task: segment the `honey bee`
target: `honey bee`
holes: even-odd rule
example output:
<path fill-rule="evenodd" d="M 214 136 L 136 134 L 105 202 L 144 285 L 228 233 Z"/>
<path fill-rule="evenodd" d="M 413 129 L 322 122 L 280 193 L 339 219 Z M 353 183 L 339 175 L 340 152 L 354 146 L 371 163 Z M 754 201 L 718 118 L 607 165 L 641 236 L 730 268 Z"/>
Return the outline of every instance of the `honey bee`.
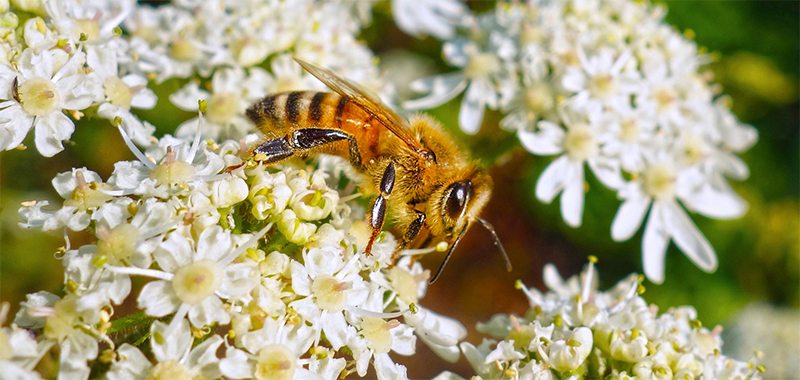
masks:
<path fill-rule="evenodd" d="M 409 120 L 404 119 L 358 85 L 336 75 L 331 71 L 295 58 L 300 65 L 335 92 L 294 91 L 270 95 L 248 108 L 246 114 L 267 137 L 250 151 L 253 161 L 267 165 L 280 162 L 293 156 L 326 153 L 349 159 L 353 167 L 372 180 L 362 186 L 376 196 L 369 214 L 370 237 L 364 253 L 368 255 L 383 226 L 387 211 L 396 219 L 397 228 L 405 232 L 399 242 L 392 261 L 396 260 L 400 251 L 408 247 L 424 226 L 432 237 L 444 237 L 450 248 L 431 282 L 437 279 L 458 243 L 471 224 L 476 221 L 488 229 L 503 254 L 509 271 L 511 264 L 492 226 L 478 215 L 489 199 L 492 189 L 492 181 L 488 173 L 462 152 L 438 122 L 424 114 L 413 115 Z"/>

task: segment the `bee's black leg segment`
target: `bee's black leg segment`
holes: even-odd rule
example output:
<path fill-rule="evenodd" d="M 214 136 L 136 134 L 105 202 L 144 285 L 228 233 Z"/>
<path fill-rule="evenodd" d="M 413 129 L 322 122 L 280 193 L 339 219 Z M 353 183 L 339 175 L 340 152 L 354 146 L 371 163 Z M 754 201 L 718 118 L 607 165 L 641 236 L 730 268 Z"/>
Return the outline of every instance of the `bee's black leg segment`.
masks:
<path fill-rule="evenodd" d="M 266 160 L 258 160 L 265 164 L 271 164 L 279 162 L 290 157 L 297 152 L 312 149 L 327 144 L 343 140 L 348 140 L 349 146 L 350 162 L 357 168 L 361 168 L 361 158 L 355 137 L 343 131 L 334 129 L 310 128 L 305 128 L 290 132 L 287 136 L 266 141 L 254 149 L 253 154 L 262 154 L 266 155 Z"/>
<path fill-rule="evenodd" d="M 370 226 L 372 230 L 370 239 L 365 250 L 365 255 L 370 255 L 373 244 L 381 230 L 385 219 L 386 205 L 386 199 L 391 195 L 395 180 L 395 167 L 393 162 L 390 162 L 387 166 L 383 173 L 379 188 L 380 194 L 376 199 L 372 208 L 370 222 Z"/>
<path fill-rule="evenodd" d="M 417 213 L 417 217 L 410 223 L 408 227 L 401 242 L 398 244 L 392 257 L 392 265 L 396 262 L 399 257 L 401 251 L 407 248 L 415 238 L 416 238 L 424 224 L 426 219 L 426 215 L 424 212 L 417 210 L 413 210 Z"/>
<path fill-rule="evenodd" d="M 315 128 L 307 128 L 303 129 L 299 129 L 292 132 L 288 136 L 293 147 L 299 150 L 306 150 L 337 141 L 348 139 L 350 135 L 340 130 Z"/>
<path fill-rule="evenodd" d="M 386 199 L 383 195 L 379 195 L 376 199 L 373 205 L 370 219 L 371 235 L 364 253 L 369 257 L 374 242 L 381 230 L 384 222 L 386 209 Z"/>
<path fill-rule="evenodd" d="M 394 184 L 395 180 L 395 167 L 393 162 L 390 162 L 384 171 L 380 184 L 380 190 L 381 194 L 386 196 L 390 195 L 393 189 Z"/>
<path fill-rule="evenodd" d="M 266 156 L 266 158 L 258 161 L 266 164 L 270 164 L 279 162 L 292 156 L 295 149 L 290 144 L 286 136 L 269 140 L 266 141 L 254 149 L 253 154 L 255 155 L 262 154 Z"/>
<path fill-rule="evenodd" d="M 341 130 L 335 129 L 311 128 L 306 128 L 293 131 L 289 136 L 289 141 L 297 150 L 307 150 L 327 144 L 343 140 L 348 140 L 350 161 L 352 165 L 358 169 L 362 167 L 361 157 L 356 138 L 352 135 Z"/>
<path fill-rule="evenodd" d="M 414 210 L 417 212 L 417 217 L 410 225 L 404 236 L 404 243 L 409 244 L 415 239 L 425 222 L 426 218 L 426 214 L 423 212 Z"/>

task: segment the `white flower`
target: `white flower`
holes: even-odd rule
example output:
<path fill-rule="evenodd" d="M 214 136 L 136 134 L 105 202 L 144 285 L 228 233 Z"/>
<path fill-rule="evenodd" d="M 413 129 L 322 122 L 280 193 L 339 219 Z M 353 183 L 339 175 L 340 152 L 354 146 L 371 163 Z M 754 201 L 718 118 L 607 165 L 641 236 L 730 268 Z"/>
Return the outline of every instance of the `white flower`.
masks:
<path fill-rule="evenodd" d="M 464 4 L 455 0 L 434 1 L 428 0 L 421 1 L 399 0 L 392 0 L 391 5 L 395 23 L 406 33 L 419 37 L 425 34 L 429 34 L 441 40 L 446 40 L 452 38 L 455 32 L 455 27 L 469 23 L 464 20 L 472 17 L 468 7 Z"/>
<path fill-rule="evenodd" d="M 692 261 L 702 269 L 710 272 L 716 270 L 717 262 L 714 250 L 683 209 L 675 200 L 680 199 L 689 209 L 717 218 L 733 218 L 741 216 L 747 209 L 747 203 L 729 189 L 721 191 L 708 184 L 697 170 L 689 169 L 679 170 L 671 160 L 662 160 L 649 164 L 640 178 L 630 182 L 620 189 L 619 196 L 623 201 L 612 224 L 612 237 L 618 241 L 628 240 L 640 226 L 648 209 L 652 205 L 646 226 L 642 245 L 644 268 L 645 273 L 652 282 L 661 283 L 664 277 L 664 258 L 668 242 L 672 240 Z"/>
<path fill-rule="evenodd" d="M 116 199 L 106 192 L 112 189 L 95 172 L 82 168 L 57 175 L 52 182 L 55 189 L 64 199 L 62 208 L 55 211 L 46 211 L 41 209 L 50 203 L 46 201 L 36 202 L 30 205 L 26 203 L 19 210 L 20 215 L 24 221 L 21 226 L 27 228 L 41 228 L 45 231 L 66 227 L 74 231 L 84 230 L 94 219 L 100 225 L 117 224 L 129 216 L 126 205 L 128 201 Z"/>
<path fill-rule="evenodd" d="M 592 350 L 593 342 L 592 331 L 587 327 L 580 327 L 568 333 L 561 339 L 554 341 L 549 347 L 548 357 L 550 363 L 556 371 L 565 372 L 577 369 L 586 359 Z"/>
<path fill-rule="evenodd" d="M 38 342 L 30 331 L 21 328 L 16 325 L 6 326 L 5 327 L 10 306 L 7 302 L 0 304 L 0 371 L 6 376 L 10 378 L 29 379 L 41 379 L 41 376 L 33 370 L 46 351 L 52 346 L 47 342 Z"/>
<path fill-rule="evenodd" d="M 152 136 L 156 128 L 148 123 L 143 123 L 130 112 L 131 108 L 144 109 L 150 109 L 154 107 L 157 101 L 155 93 L 147 87 L 148 80 L 142 75 L 133 73 L 122 75 L 118 62 L 118 47 L 112 43 L 104 49 L 92 49 L 87 52 L 87 65 L 91 68 L 102 85 L 102 95 L 99 100 L 98 115 L 112 121 L 117 117 L 121 118 L 128 134 L 138 145 L 150 145 Z"/>
<path fill-rule="evenodd" d="M 538 179 L 535 190 L 537 199 L 548 204 L 563 190 L 560 203 L 562 216 L 567 224 L 573 227 L 581 226 L 584 201 L 584 163 L 588 164 L 598 179 L 608 187 L 615 188 L 623 184 L 618 161 L 601 156 L 600 146 L 603 138 L 602 131 L 596 127 L 600 114 L 595 110 L 585 110 L 585 114 L 570 107 L 561 108 L 560 115 L 566 129 L 550 121 L 540 121 L 536 132 L 519 131 L 518 135 L 525 148 L 536 155 L 552 155 L 564 153 L 547 167 Z"/>
<path fill-rule="evenodd" d="M 250 378 L 261 379 L 279 379 L 283 380 L 296 379 L 319 379 L 315 374 L 301 367 L 303 360 L 290 348 L 281 344 L 272 344 L 263 347 L 255 354 L 250 354 L 234 348 L 229 348 L 226 353 L 226 357 L 221 364 L 221 369 L 226 377 L 234 379 L 246 379 Z"/>
<path fill-rule="evenodd" d="M 425 97 L 405 102 L 403 106 L 409 109 L 417 109 L 430 108 L 443 104 L 465 91 L 459 115 L 459 125 L 463 131 L 469 134 L 474 134 L 478 132 L 487 106 L 496 110 L 501 104 L 502 94 L 513 89 L 513 82 L 517 80 L 507 62 L 494 51 L 483 51 L 473 41 L 458 40 L 444 44 L 444 53 L 447 60 L 463 70 L 457 72 L 418 80 L 410 84 L 415 91 L 430 93 Z"/>
<path fill-rule="evenodd" d="M 360 270 L 360 262 L 356 255 L 344 262 L 339 250 L 332 247 L 312 248 L 303 253 L 304 265 L 294 260 L 291 264 L 291 275 L 294 291 L 303 298 L 288 304 L 307 320 L 319 325 L 334 349 L 338 349 L 346 343 L 348 329 L 343 312 L 348 306 L 355 307 L 362 305 L 368 294 L 368 290 L 359 274 Z"/>
<path fill-rule="evenodd" d="M 258 284 L 256 264 L 251 261 L 233 262 L 237 257 L 266 232 L 265 230 L 236 247 L 229 231 L 224 231 L 220 226 L 213 226 L 203 231 L 195 242 L 176 232 L 170 233 L 166 241 L 162 242 L 152 255 L 164 271 L 119 267 L 109 267 L 114 271 L 121 273 L 137 274 L 160 279 L 144 286 L 137 300 L 140 307 L 150 315 L 158 317 L 176 313 L 171 326 L 187 315 L 192 324 L 197 327 L 207 326 L 213 323 L 227 324 L 231 321 L 229 313 L 223 309 L 220 297 L 228 299 L 246 295 Z"/>
<path fill-rule="evenodd" d="M 214 335 L 192 348 L 194 341 L 187 320 L 181 320 L 173 329 L 161 321 L 154 321 L 150 330 L 153 337 L 150 341 L 151 349 L 157 363 L 152 364 L 139 349 L 127 343 L 119 347 L 117 358 L 112 364 L 107 376 L 111 380 L 136 379 L 159 379 L 166 378 L 175 379 L 200 377 L 211 378 L 217 378 L 221 376 L 218 359 L 216 353 L 223 341 L 219 335 Z"/>
<path fill-rule="evenodd" d="M 97 323 L 100 317 L 97 309 L 82 310 L 78 308 L 79 297 L 71 294 L 61 299 L 54 297 L 48 297 L 48 304 L 38 305 L 27 310 L 28 316 L 34 317 L 34 323 L 30 325 L 23 323 L 24 319 L 17 318 L 17 324 L 23 327 L 32 327 L 40 324 L 44 320 L 43 336 L 47 341 L 58 344 L 61 349 L 59 368 L 60 377 L 71 379 L 86 379 L 90 372 L 88 361 L 96 358 L 98 354 L 98 343 L 93 336 L 87 335 L 93 332 L 92 326 Z"/>
<path fill-rule="evenodd" d="M 215 72 L 211 80 L 211 92 L 200 89 L 197 82 L 190 82 L 180 90 L 170 95 L 170 101 L 181 109 L 188 111 L 198 111 L 198 100 L 205 100 L 207 104 L 206 119 L 201 128 L 201 137 L 218 140 L 223 139 L 240 139 L 253 129 L 252 123 L 244 116 L 244 112 L 248 106 L 265 95 L 265 89 L 271 79 L 264 70 L 256 67 L 249 69 L 247 73 L 241 69 L 222 69 Z M 176 136 L 183 137 L 194 137 L 198 128 L 199 118 L 193 118 L 181 124 L 176 131 Z"/>
<path fill-rule="evenodd" d="M 578 107 L 596 104 L 616 109 L 623 107 L 630 102 L 630 95 L 638 90 L 638 74 L 632 70 L 622 70 L 631 58 L 631 52 L 627 50 L 615 57 L 615 52 L 603 48 L 590 58 L 586 56 L 584 49 L 578 48 L 577 53 L 581 67 L 570 66 L 566 69 L 562 79 L 562 85 L 565 89 L 574 93 L 572 100 L 573 104 Z"/>
<path fill-rule="evenodd" d="M 83 53 L 77 52 L 71 58 L 62 50 L 48 50 L 37 53 L 27 48 L 17 60 L 16 73 L 6 66 L 0 67 L 0 74 L 4 101 L 0 103 L 0 124 L 4 133 L 0 133 L 0 148 L 7 150 L 18 146 L 31 128 L 35 128 L 35 139 L 36 147 L 42 155 L 50 157 L 63 150 L 62 141 L 71 137 L 75 127 L 73 121 L 61 111 L 66 110 L 81 110 L 90 106 L 95 98 L 93 89 L 87 87 L 86 75 L 77 72 L 83 62 Z"/>
<path fill-rule="evenodd" d="M 648 305 L 639 295 L 639 280 L 637 275 L 628 276 L 607 292 L 598 291 L 594 263 L 589 263 L 581 274 L 564 280 L 550 263 L 545 268 L 545 282 L 550 290 L 544 293 L 518 285 L 529 299 L 531 309 L 522 317 L 503 314 L 495 315 L 490 322 L 478 325 L 479 331 L 489 331 L 501 341 L 485 339 L 478 347 L 464 341 L 459 346 L 480 379 L 510 379 L 599 378 L 614 374 L 611 378 L 626 379 L 638 378 L 671 379 L 678 374 L 682 378 L 743 378 L 750 377 L 758 379 L 760 370 L 753 362 L 744 363 L 733 360 L 721 354 L 720 327 L 710 330 L 699 327 L 697 312 L 691 307 L 672 308 L 667 313 L 657 316 L 655 305 Z M 464 378 L 446 371 L 435 378 L 441 380 L 456 380 Z M 599 362 L 606 364 L 599 367 L 595 364 Z"/>
<path fill-rule="evenodd" d="M 576 227 L 582 223 L 585 187 L 583 162 L 587 163 L 604 187 L 617 191 L 623 187 L 622 170 L 631 178 L 641 177 L 651 163 L 668 156 L 684 169 L 698 171 L 703 177 L 690 197 L 680 198 L 687 208 L 717 219 L 739 218 L 747 207 L 730 189 L 727 179 L 743 180 L 750 174 L 747 166 L 736 154 L 749 148 L 758 138 L 752 127 L 740 123 L 731 112 L 726 97 L 719 96 L 701 66 L 710 62 L 707 55 L 700 55 L 697 45 L 664 22 L 665 7 L 622 0 L 608 1 L 553 1 L 504 4 L 467 21 L 467 27 L 456 30 L 443 46 L 444 59 L 460 71 L 414 81 L 411 88 L 428 95 L 404 104 L 407 108 L 430 108 L 446 102 L 466 90 L 459 114 L 459 124 L 466 133 L 477 133 L 485 106 L 502 111 L 501 128 L 516 132 L 525 148 L 535 155 L 561 155 L 540 175 L 536 188 L 536 198 L 548 204 L 561 192 L 561 214 L 567 224 Z M 725 199 L 721 203 L 712 198 L 718 195 Z M 656 271 L 652 267 L 646 271 L 649 277 Z M 637 226 L 640 220 L 633 217 L 631 223 Z M 615 233 L 615 240 L 625 240 Z"/>

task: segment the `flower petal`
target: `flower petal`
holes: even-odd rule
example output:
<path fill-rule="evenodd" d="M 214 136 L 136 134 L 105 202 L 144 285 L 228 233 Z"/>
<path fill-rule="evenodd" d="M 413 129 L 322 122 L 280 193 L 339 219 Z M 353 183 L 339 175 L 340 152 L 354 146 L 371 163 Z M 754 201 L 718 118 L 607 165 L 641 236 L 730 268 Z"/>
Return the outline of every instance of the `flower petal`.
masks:
<path fill-rule="evenodd" d="M 537 155 L 554 155 L 559 154 L 564 151 L 562 146 L 565 133 L 563 129 L 555 123 L 548 121 L 543 121 L 538 124 L 538 130 L 534 132 L 520 130 L 518 137 L 524 148 L 530 152 Z"/>
<path fill-rule="evenodd" d="M 187 111 L 197 111 L 199 106 L 198 101 L 202 99 L 209 101 L 211 96 L 211 94 L 206 91 L 200 89 L 197 82 L 190 82 L 180 89 L 169 96 L 169 100 L 176 106 L 181 109 Z"/>
<path fill-rule="evenodd" d="M 407 379 L 407 371 L 406 367 L 400 364 L 397 364 L 392 361 L 388 354 L 379 354 L 375 356 L 374 365 L 377 377 L 380 380 L 390 380 Z"/>
<path fill-rule="evenodd" d="M 649 280 L 657 284 L 663 283 L 664 278 L 664 263 L 666 251 L 669 240 L 669 235 L 664 222 L 664 204 L 660 201 L 654 202 L 646 225 L 642 243 L 644 273 Z"/>
<path fill-rule="evenodd" d="M 176 311 L 180 303 L 180 301 L 174 292 L 170 283 L 162 280 L 159 280 L 148 283 L 143 287 L 137 300 L 138 307 L 144 310 L 147 315 L 158 317 L 163 317 Z"/>
<path fill-rule="evenodd" d="M 248 355 L 243 351 L 232 347 L 227 349 L 225 356 L 219 363 L 219 369 L 225 377 L 233 379 L 241 379 L 252 378 L 254 369 L 252 362 L 248 361 Z"/>
<path fill-rule="evenodd" d="M 611 235 L 614 240 L 619 242 L 629 240 L 640 227 L 649 206 L 651 202 L 650 198 L 642 196 L 631 198 L 624 200 L 614 218 L 611 227 Z"/>
<path fill-rule="evenodd" d="M 0 149 L 7 150 L 15 148 L 21 144 L 33 126 L 34 118 L 24 111 L 21 106 L 17 104 L 0 110 Z"/>
<path fill-rule="evenodd" d="M 223 342 L 221 336 L 217 335 L 213 335 L 192 349 L 187 359 L 187 366 L 194 369 L 198 369 L 207 379 L 218 378 L 221 376 L 219 365 L 219 359 L 216 355 L 216 352 Z"/>
<path fill-rule="evenodd" d="M 676 244 L 690 260 L 703 270 L 707 272 L 712 272 L 716 270 L 718 264 L 716 255 L 713 248 L 694 223 L 680 206 L 673 201 L 667 204 L 663 212 L 665 222 L 665 227 L 673 239 Z"/>
<path fill-rule="evenodd" d="M 98 75 L 90 76 L 82 74 L 75 74 L 61 78 L 56 84 L 59 93 L 61 97 L 61 107 L 70 110 L 82 110 L 89 107 L 97 99 L 103 99 L 102 86 Z"/>
<path fill-rule="evenodd" d="M 210 326 L 215 323 L 222 325 L 230 324 L 230 315 L 224 308 L 221 300 L 215 295 L 213 295 L 208 297 L 198 304 L 193 305 L 189 310 L 188 316 L 193 326 L 200 328 L 204 326 Z"/>
<path fill-rule="evenodd" d="M 71 120 L 67 116 L 60 112 L 54 112 L 49 115 L 37 117 L 35 121 L 35 136 L 34 140 L 37 148 L 42 155 L 50 158 L 64 149 L 62 142 L 72 136 L 75 126 Z"/>
<path fill-rule="evenodd" d="M 436 107 L 449 101 L 462 92 L 467 87 L 467 80 L 461 72 L 456 72 L 417 80 L 411 83 L 411 88 L 418 92 L 428 92 L 428 95 L 414 100 L 407 101 L 402 104 L 403 108 L 411 110 L 427 109 Z"/>
<path fill-rule="evenodd" d="M 483 80 L 473 80 L 467 89 L 464 97 L 463 97 L 461 106 L 458 117 L 459 121 L 459 125 L 464 132 L 471 135 L 476 134 L 479 130 L 483 120 L 486 104 L 485 96 L 489 95 L 485 91 L 484 86 L 480 85 Z"/>
<path fill-rule="evenodd" d="M 590 168 L 599 181 L 608 188 L 614 190 L 618 189 L 624 185 L 624 180 L 621 173 L 620 164 L 618 160 L 601 157 L 588 158 L 587 162 Z"/>
<path fill-rule="evenodd" d="M 681 199 L 686 207 L 692 211 L 697 212 L 712 218 L 719 219 L 735 219 L 744 215 L 747 211 L 749 207 L 748 203 L 730 188 L 722 189 L 718 189 L 706 182 L 701 188 Z"/>
<path fill-rule="evenodd" d="M 554 198 L 564 187 L 569 177 L 570 163 L 568 156 L 561 156 L 548 165 L 538 179 L 536 184 L 535 193 L 536 197 L 542 202 L 547 204 L 551 203 Z"/>
<path fill-rule="evenodd" d="M 582 217 L 584 205 L 584 171 L 582 162 L 570 162 L 570 177 L 567 181 L 560 200 L 560 207 L 563 218 L 568 225 L 572 227 L 579 227 L 582 223 Z"/>
<path fill-rule="evenodd" d="M 232 246 L 230 232 L 223 230 L 221 226 L 215 225 L 204 230 L 198 239 L 196 254 L 194 261 L 202 259 L 209 259 L 217 261 L 229 252 Z"/>
<path fill-rule="evenodd" d="M 154 321 L 151 327 L 151 334 L 156 335 L 160 335 L 163 339 L 150 339 L 152 352 L 158 362 L 163 362 L 168 360 L 183 361 L 184 357 L 190 351 L 193 341 L 188 321 L 184 319 L 177 322 L 177 326 L 171 329 L 169 324 L 164 323 L 160 321 Z"/>

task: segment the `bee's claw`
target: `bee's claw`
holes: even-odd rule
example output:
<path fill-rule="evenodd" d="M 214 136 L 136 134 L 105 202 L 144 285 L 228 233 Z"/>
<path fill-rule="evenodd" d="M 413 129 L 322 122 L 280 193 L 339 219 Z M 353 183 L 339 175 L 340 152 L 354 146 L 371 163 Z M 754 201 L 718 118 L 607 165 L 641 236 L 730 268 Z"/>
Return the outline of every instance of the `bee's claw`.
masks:
<path fill-rule="evenodd" d="M 235 165 L 230 166 L 224 169 L 225 174 L 226 173 L 230 173 L 237 169 L 238 169 L 246 165 L 248 161 L 243 161 L 242 163 Z"/>

